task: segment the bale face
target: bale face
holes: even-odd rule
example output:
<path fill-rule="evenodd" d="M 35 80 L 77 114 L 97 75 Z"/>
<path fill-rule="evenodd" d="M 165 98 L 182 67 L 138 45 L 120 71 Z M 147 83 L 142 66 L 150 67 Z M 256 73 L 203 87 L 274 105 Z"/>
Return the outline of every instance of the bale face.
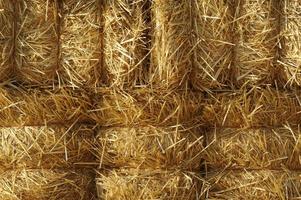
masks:
<path fill-rule="evenodd" d="M 272 83 L 272 79 L 271 75 L 275 69 L 274 65 L 277 48 L 277 36 L 278 26 L 277 15 L 274 11 L 276 8 L 276 1 L 270 0 L 242 0 L 237 5 L 239 9 L 236 20 L 236 31 L 233 36 L 237 38 L 236 44 L 237 46 L 236 52 L 235 65 L 238 69 L 237 80 L 241 85 L 249 85 L 260 84 L 265 82 Z"/>
<path fill-rule="evenodd" d="M 198 170 L 200 169 L 201 160 L 200 156 L 203 149 L 203 139 L 202 135 L 198 129 L 186 129 L 183 127 L 169 127 L 163 128 L 148 126 L 144 127 L 134 128 L 116 128 L 100 129 L 98 140 L 100 146 L 99 151 L 99 158 L 101 162 L 100 165 L 110 167 L 136 168 L 137 166 L 142 169 L 145 168 L 166 168 L 170 169 L 175 168 L 179 168 L 189 170 L 193 169 Z"/>
<path fill-rule="evenodd" d="M 15 53 L 15 57 L 18 79 L 29 85 L 44 85 L 48 84 L 50 85 L 54 83 L 57 76 L 58 48 L 58 33 L 57 4 L 55 0 L 51 0 L 46 2 L 43 0 L 25 0 L 23 1 L 19 0 L 15 2 L 16 10 L 16 20 L 17 24 L 16 27 L 17 31 Z"/>
<path fill-rule="evenodd" d="M 109 173 L 105 174 L 101 174 L 97 181 L 97 186 L 99 198 L 105 200 L 121 200 L 125 199 L 130 200 L 161 199 L 168 200 L 176 200 L 189 199 L 196 200 L 201 198 L 204 189 L 203 182 L 197 174 L 193 173 L 180 172 L 176 171 L 174 172 L 155 170 L 146 170 L 142 171 L 136 170 L 114 170 Z"/>
<path fill-rule="evenodd" d="M 91 151 L 93 144 L 93 130 L 86 126 L 71 128 L 61 126 L 51 126 L 53 127 L 41 126 L 43 127 L 0 128 L 0 141 L 1 145 L 0 152 L 0 156 L 1 170 L 18 169 L 25 167 L 29 168 L 58 169 L 73 167 L 91 166 L 95 162 L 93 154 Z"/>
<path fill-rule="evenodd" d="M 10 1 L 4 0 L 0 0 L 0 25 L 1 23 L 0 32 L 0 81 L 4 81 L 10 78 L 12 72 L 13 62 L 14 40 L 14 3 Z"/>
<path fill-rule="evenodd" d="M 20 200 L 18 199 L 27 200 L 55 200 L 59 199 L 64 200 L 72 200 L 76 199 L 80 200 L 93 199 L 95 198 L 94 189 L 92 185 L 93 183 L 93 176 L 89 173 L 78 172 L 68 171 L 62 171 L 44 170 L 41 169 L 37 170 L 28 170 L 8 171 L 0 175 L 0 196 L 1 200 Z"/>
<path fill-rule="evenodd" d="M 149 40 L 147 33 L 149 26 L 146 16 L 148 11 L 147 8 L 148 0 L 118 0 L 114 1 L 108 0 L 103 1 L 105 5 L 104 18 L 104 68 L 107 74 L 107 78 L 108 86 L 127 87 L 138 86 L 146 83 L 145 82 L 147 68 L 147 52 L 149 44 Z"/>
<path fill-rule="evenodd" d="M 301 178 L 299 172 L 285 171 L 257 170 L 255 171 L 227 171 L 219 173 L 209 175 L 208 179 L 211 184 L 208 194 L 208 199 L 241 199 L 245 200 L 256 199 L 298 199 L 300 196 Z"/>
<path fill-rule="evenodd" d="M 290 169 L 301 169 L 300 150 L 301 152 L 301 139 L 300 130 L 287 128 L 265 129 L 241 129 L 221 128 L 208 132 L 207 141 L 208 147 L 202 157 L 206 160 L 206 164 L 210 169 L 219 168 L 223 169 L 228 167 L 238 169 L 250 168 L 251 169 L 260 169 L 264 168 L 275 169 L 279 169 L 284 166 Z"/>
<path fill-rule="evenodd" d="M 182 1 L 174 0 L 154 0 L 152 7 L 152 24 L 153 24 L 151 60 L 150 81 L 152 87 L 157 88 L 166 89 L 187 88 L 187 80 L 192 67 L 191 54 L 192 45 L 190 39 L 191 37 L 192 23 L 192 3 L 187 0 Z"/>
<path fill-rule="evenodd" d="M 190 77 L 192 85 L 195 89 L 206 90 L 214 88 L 221 88 L 227 84 L 231 84 L 232 79 L 231 75 L 232 71 L 233 46 L 234 47 L 232 34 L 233 30 L 233 17 L 230 3 L 223 0 L 197 0 L 194 6 L 195 10 L 194 11 L 196 16 L 194 22 L 195 38 L 193 55 L 193 69 Z"/>
<path fill-rule="evenodd" d="M 100 1 L 98 0 L 79 1 L 75 0 L 63 0 L 62 3 L 61 16 L 62 14 L 60 32 L 61 32 L 60 39 L 60 71 L 63 84 L 72 86 L 74 87 L 85 86 L 96 87 L 99 83 L 99 78 L 101 70 L 100 60 L 101 56 L 101 38 L 100 28 L 101 14 Z"/>
<path fill-rule="evenodd" d="M 301 84 L 300 77 L 301 79 L 301 46 L 300 42 L 301 38 L 301 17 L 300 19 L 301 11 L 301 2 L 297 0 L 286 0 L 282 1 L 284 19 L 283 18 L 282 25 L 283 47 L 282 52 L 283 56 L 281 62 L 282 66 L 283 66 L 288 87 L 293 86 L 300 86 Z"/>
<path fill-rule="evenodd" d="M 153 91 L 137 90 L 130 93 L 121 92 L 112 90 L 97 97 L 94 101 L 96 104 L 92 106 L 96 109 L 89 111 L 89 116 L 98 123 L 104 126 L 124 125 L 128 126 L 137 125 L 158 125 L 163 126 L 168 125 L 181 124 L 193 126 L 199 122 L 197 118 L 199 118 L 202 111 L 201 101 L 202 97 L 202 94 L 190 93 L 170 93 L 162 96 L 162 94 Z"/>
<path fill-rule="evenodd" d="M 244 91 L 239 91 L 219 93 L 214 95 L 209 99 L 204 102 L 204 107 L 201 119 L 202 123 L 208 126 L 246 127 L 273 126 L 281 126 L 286 123 L 293 125 L 298 125 L 300 122 L 300 113 L 301 109 L 299 99 L 300 93 L 296 92 L 282 92 L 278 90 L 270 89 L 255 89 L 248 92 Z"/>
<path fill-rule="evenodd" d="M 85 113 L 91 105 L 90 100 L 86 94 L 82 92 L 78 93 L 74 91 L 66 89 L 56 90 L 38 90 L 34 89 L 26 90 L 19 88 L 18 90 L 12 89 L 6 90 L 5 88 L 0 90 L 0 127 L 8 126 L 35 125 L 39 126 L 54 123 L 74 123 L 75 121 L 82 122 L 87 120 L 88 118 Z"/>

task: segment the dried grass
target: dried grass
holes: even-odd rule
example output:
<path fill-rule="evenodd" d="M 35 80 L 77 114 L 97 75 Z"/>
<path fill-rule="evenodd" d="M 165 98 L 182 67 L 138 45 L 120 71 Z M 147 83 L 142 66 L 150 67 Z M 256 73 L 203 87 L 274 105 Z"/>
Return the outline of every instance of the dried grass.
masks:
<path fill-rule="evenodd" d="M 100 26 L 101 16 L 100 0 L 88 0 L 84 1 L 72 0 L 63 0 L 62 3 L 61 16 L 62 14 L 60 32 L 61 32 L 60 41 L 60 69 L 63 81 L 65 85 L 69 85 L 74 87 L 85 86 L 93 87 L 98 85 L 101 71 L 100 59 L 101 57 L 101 39 Z"/>
<path fill-rule="evenodd" d="M 148 27 L 149 25 L 146 18 L 146 12 L 148 11 L 143 9 L 148 5 L 148 0 L 117 0 L 113 1 L 109 0 L 104 1 L 105 6 L 104 17 L 104 67 L 107 73 L 107 81 L 109 86 L 125 87 L 129 87 L 143 85 L 145 81 L 147 69 L 146 67 L 147 63 L 147 49 L 149 45 L 149 39 L 147 36 Z"/>
<path fill-rule="evenodd" d="M 0 128 L 0 141 L 1 145 L 0 156 L 0 170 L 5 171 L 15 169 L 29 168 L 34 169 L 38 168 L 49 169 L 64 169 L 74 167 L 92 166 L 95 162 L 92 150 L 93 143 L 93 138 L 94 134 L 91 127 L 85 126 L 68 127 L 66 126 L 53 126 L 49 127 L 45 126 L 39 127 L 20 127 Z"/>
<path fill-rule="evenodd" d="M 100 199 L 107 200 L 139 200 L 152 199 L 165 200 L 200 199 L 204 189 L 205 191 L 206 186 L 198 175 L 198 174 L 190 172 L 169 171 L 153 170 L 146 170 L 142 171 L 133 169 L 131 170 L 114 170 L 109 173 L 105 174 L 101 174 L 97 181 L 97 186 L 98 192 Z"/>
<path fill-rule="evenodd" d="M 277 1 L 269 0 L 244 0 L 238 2 L 236 14 L 237 16 L 235 20 L 237 32 L 234 34 L 237 39 L 236 43 L 237 47 L 236 52 L 235 64 L 238 69 L 237 81 L 242 85 L 248 85 L 261 84 L 262 82 L 271 83 L 272 75 L 273 73 L 277 48 L 277 38 L 278 24 L 277 17 L 274 11 L 276 8 Z"/>
<path fill-rule="evenodd" d="M 233 30 L 233 19 L 231 6 L 230 1 L 227 2 L 223 0 L 197 0 L 194 5 L 195 11 L 194 27 L 195 31 L 195 38 L 191 38 L 197 40 L 192 44 L 194 45 L 193 54 L 193 68 L 190 79 L 191 79 L 192 85 L 195 89 L 204 90 L 208 90 L 214 88 L 221 88 L 231 83 L 233 74 L 232 69 L 233 47 L 234 47 L 232 34 Z"/>
<path fill-rule="evenodd" d="M 206 150 L 203 157 L 208 167 L 213 169 L 217 168 L 245 169 L 243 168 L 254 169 L 279 169 L 283 167 L 291 169 L 301 169 L 301 158 L 300 154 L 301 150 L 301 134 L 299 129 L 293 129 L 289 127 L 282 127 L 284 128 L 260 129 L 241 129 L 223 128 L 215 129 L 209 132 L 207 138 L 207 144 L 210 144 Z"/>
<path fill-rule="evenodd" d="M 71 171 L 60 171 L 46 170 L 41 169 L 37 170 L 28 170 L 8 171 L 0 175 L 0 199 L 3 200 L 59 200 L 57 199 L 64 200 L 91 200 L 96 198 L 94 192 L 92 184 L 93 184 L 93 176 L 85 171 L 85 173 L 78 171 L 79 172 Z"/>
<path fill-rule="evenodd" d="M 99 152 L 100 166 L 130 168 L 138 168 L 142 169 L 146 168 L 159 169 L 167 169 L 179 168 L 187 170 L 200 170 L 201 159 L 200 156 L 203 149 L 203 137 L 199 129 L 189 129 L 179 126 L 160 128 L 162 127 L 144 126 L 146 127 L 124 128 L 112 128 L 100 129 L 98 139 L 100 145 Z"/>
<path fill-rule="evenodd" d="M 162 89 L 166 89 L 187 88 L 187 80 L 192 67 L 192 46 L 191 41 L 192 23 L 192 2 L 188 0 L 181 1 L 173 0 L 154 0 L 152 7 L 152 22 L 153 24 L 151 60 L 150 81 L 152 87 Z"/>
<path fill-rule="evenodd" d="M 140 125 L 151 125 L 160 126 L 167 125 L 184 124 L 192 126 L 199 123 L 198 118 L 202 111 L 201 101 L 202 99 L 202 94 L 198 93 L 172 93 L 162 94 L 158 91 L 140 90 L 131 91 L 127 93 L 124 91 L 109 90 L 101 95 L 97 95 L 93 101 L 97 103 L 91 107 L 96 108 L 89 111 L 89 116 L 102 126 L 115 126 L 124 125 L 129 126 Z"/>
<path fill-rule="evenodd" d="M 85 114 L 91 105 L 89 96 L 83 92 L 78 92 L 66 89 L 55 90 L 41 89 L 42 90 L 31 89 L 25 90 L 21 88 L 17 89 L 0 88 L 0 127 L 6 126 L 11 127 L 11 126 L 34 125 L 44 125 L 56 123 L 66 123 L 73 124 L 75 121 L 80 122 L 86 121 L 89 117 Z"/>
<path fill-rule="evenodd" d="M 283 0 L 282 3 L 284 14 L 283 12 L 284 18 L 282 24 L 282 29 L 283 43 L 282 52 L 283 56 L 281 62 L 282 66 L 283 66 L 287 83 L 286 82 L 287 86 L 300 86 L 301 84 L 300 80 L 301 76 L 301 47 L 301 8 L 301 2 L 297 0 Z"/>
<path fill-rule="evenodd" d="M 285 171 L 259 170 L 253 171 L 225 171 L 218 173 L 214 174 L 210 174 L 208 179 L 211 184 L 211 187 L 208 193 L 208 199 L 226 199 L 224 200 L 233 199 L 249 200 L 266 199 L 276 200 L 295 199 L 299 199 L 301 195 L 300 189 L 301 187 L 301 177 L 299 172 Z"/>
<path fill-rule="evenodd" d="M 58 36 L 57 2 L 53 0 L 49 0 L 45 4 L 45 0 L 27 0 L 21 1 L 19 0 L 15 2 L 16 10 L 17 35 L 16 36 L 15 57 L 18 79 L 27 84 L 32 85 L 39 85 L 54 84 L 57 74 Z"/>
<path fill-rule="evenodd" d="M 202 115 L 202 123 L 207 126 L 245 127 L 272 126 L 280 126 L 284 124 L 298 125 L 301 121 L 300 120 L 301 113 L 300 94 L 299 92 L 288 92 L 267 88 L 265 89 L 256 89 L 246 92 L 245 90 L 220 93 L 212 95 L 210 98 L 204 101 L 204 111 Z"/>
<path fill-rule="evenodd" d="M 4 81 L 10 78 L 10 77 L 12 73 L 13 62 L 14 40 L 14 21 L 13 23 L 14 15 L 14 9 L 13 2 L 4 0 L 0 0 L 0 25 L 1 23 L 0 32 L 0 81 Z"/>

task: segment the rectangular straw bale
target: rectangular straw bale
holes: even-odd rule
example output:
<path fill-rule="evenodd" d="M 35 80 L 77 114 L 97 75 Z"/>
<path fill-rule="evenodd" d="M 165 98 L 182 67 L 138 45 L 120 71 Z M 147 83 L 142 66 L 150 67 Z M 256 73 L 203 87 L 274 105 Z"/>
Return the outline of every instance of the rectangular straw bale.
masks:
<path fill-rule="evenodd" d="M 124 125 L 158 125 L 162 126 L 164 125 L 185 124 L 190 125 L 199 123 L 197 118 L 201 117 L 202 108 L 201 104 L 202 94 L 189 92 L 181 93 L 170 93 L 163 95 L 159 92 L 144 90 L 137 90 L 126 93 L 126 92 L 110 90 L 108 91 L 96 96 L 93 101 L 95 102 L 94 109 L 89 111 L 89 116 L 101 125 L 105 126 Z"/>
<path fill-rule="evenodd" d="M 295 92 L 281 91 L 274 89 L 270 89 L 255 89 L 247 92 L 245 91 L 238 91 L 218 93 L 211 96 L 206 100 L 204 100 L 204 111 L 202 115 L 202 123 L 208 126 L 246 127 L 247 126 L 255 127 L 260 126 L 280 126 L 287 123 L 294 125 L 298 125 L 301 121 L 301 115 L 300 92 Z"/>
<path fill-rule="evenodd" d="M 142 200 L 149 199 L 180 200 L 187 199 L 196 200 L 201 198 L 206 188 L 204 182 L 197 173 L 189 172 L 171 171 L 153 170 L 119 169 L 121 170 L 113 170 L 107 173 L 100 174 L 96 181 L 99 199 L 108 200 Z"/>
<path fill-rule="evenodd" d="M 73 127 L 61 126 L 40 126 L 35 127 L 31 126 L 21 127 L 0 128 L 0 141 L 1 145 L 0 152 L 0 171 L 4 171 L 12 169 L 19 169 L 25 167 L 29 168 L 58 169 L 75 167 L 92 166 L 95 162 L 92 150 L 93 144 L 93 139 L 94 135 L 91 127 L 82 125 L 82 126 Z"/>
<path fill-rule="evenodd" d="M 209 174 L 208 181 L 210 182 L 211 186 L 208 193 L 208 199 L 217 199 L 226 200 L 230 199 L 251 200 L 255 200 L 259 199 L 270 200 L 299 199 L 301 195 L 300 189 L 301 187 L 301 177 L 299 172 L 287 171 L 258 170 L 250 171 L 242 170 L 244 171 L 231 170 L 215 173 Z"/>
<path fill-rule="evenodd" d="M 148 61 L 147 59 L 150 40 L 147 34 L 149 27 L 149 22 L 146 21 L 149 13 L 147 9 L 149 2 L 148 0 L 117 0 L 113 1 L 109 0 L 104 1 L 105 6 L 104 17 L 104 67 L 107 74 L 107 78 L 108 86 L 126 87 L 137 86 L 144 84 L 148 69 L 147 70 Z"/>
<path fill-rule="evenodd" d="M 193 67 L 191 75 L 191 81 L 193 88 L 201 90 L 208 90 L 212 88 L 221 88 L 233 84 L 233 74 L 232 63 L 234 47 L 233 40 L 233 6 L 230 1 L 218 0 L 196 0 L 194 6 L 195 18 L 194 20 L 195 38 L 193 53 Z"/>
<path fill-rule="evenodd" d="M 203 137 L 199 129 L 195 128 L 188 129 L 184 127 L 163 127 L 143 126 L 145 127 L 128 128 L 104 128 L 99 131 L 97 142 L 99 142 L 99 158 L 101 166 L 131 168 L 163 168 L 167 169 L 178 168 L 189 170 L 193 169 L 198 170 L 200 169 L 201 160 L 200 155 L 204 149 L 203 142 Z"/>
<path fill-rule="evenodd" d="M 219 168 L 223 169 L 228 167 L 238 169 L 242 169 L 246 168 L 253 169 L 260 169 L 264 168 L 273 169 L 279 169 L 285 166 L 286 168 L 293 169 L 301 169 L 301 158 L 300 154 L 301 150 L 301 134 L 299 129 L 292 129 L 289 127 L 285 127 L 281 128 L 275 128 L 245 129 L 220 128 L 209 131 L 207 135 L 207 142 L 208 146 L 202 157 L 206 162 L 207 166 L 212 169 Z"/>
<path fill-rule="evenodd" d="M 283 44 L 282 49 L 282 56 L 281 63 L 284 70 L 287 83 L 287 86 L 300 86 L 301 84 L 301 26 L 301 2 L 298 0 L 283 0 L 281 5 L 283 6 L 283 11 L 282 30 L 282 40 Z"/>
<path fill-rule="evenodd" d="M 0 25 L 1 23 L 0 30 L 0 81 L 4 81 L 10 78 L 11 74 L 12 74 L 13 62 L 14 40 L 14 3 L 11 1 L 4 0 L 0 0 Z"/>
<path fill-rule="evenodd" d="M 0 199 L 3 200 L 70 200 L 91 200 L 96 198 L 95 192 L 94 177 L 90 172 L 76 171 L 58 171 L 50 170 L 38 169 L 36 170 L 23 170 L 7 171 L 0 175 Z"/>
<path fill-rule="evenodd" d="M 278 14 L 280 13 L 275 12 L 277 1 L 271 0 L 241 0 L 243 1 L 238 1 L 236 14 L 237 18 L 235 20 L 237 30 L 234 35 L 237 39 L 236 44 L 237 46 L 235 60 L 235 64 L 238 72 L 237 79 L 240 85 L 251 85 L 265 83 L 272 83 L 272 77 L 275 61 L 277 50 L 278 25 Z"/>
<path fill-rule="evenodd" d="M 63 83 L 74 87 L 85 86 L 94 86 L 98 85 L 101 71 L 100 67 L 101 51 L 101 32 L 100 34 L 101 13 L 100 0 L 87 0 L 83 1 L 73 0 L 63 0 L 62 3 L 61 19 L 60 52 L 60 65 L 61 79 L 63 79 Z"/>
<path fill-rule="evenodd" d="M 44 85 L 48 84 L 51 85 L 54 83 L 57 76 L 58 48 L 58 19 L 57 12 L 58 6 L 56 0 L 49 0 L 45 2 L 45 0 L 17 0 L 15 3 L 16 8 L 15 19 L 17 23 L 16 28 L 17 33 L 16 38 L 15 56 L 18 79 L 29 85 Z"/>
<path fill-rule="evenodd" d="M 187 88 L 187 80 L 192 67 L 192 46 L 191 42 L 192 30 L 192 1 L 188 0 L 178 1 L 180 0 L 154 0 L 152 7 L 152 30 L 153 30 L 151 58 L 150 83 L 152 87 L 166 89 Z"/>
<path fill-rule="evenodd" d="M 0 89 L 0 127 L 6 126 L 11 127 L 11 126 L 34 125 L 45 125 L 53 123 L 72 123 L 76 121 L 82 122 L 89 118 L 85 114 L 91 104 L 88 95 L 81 91 L 75 91 L 67 89 L 54 90 L 50 89 L 43 89 L 39 90 L 35 89 L 4 89 Z"/>

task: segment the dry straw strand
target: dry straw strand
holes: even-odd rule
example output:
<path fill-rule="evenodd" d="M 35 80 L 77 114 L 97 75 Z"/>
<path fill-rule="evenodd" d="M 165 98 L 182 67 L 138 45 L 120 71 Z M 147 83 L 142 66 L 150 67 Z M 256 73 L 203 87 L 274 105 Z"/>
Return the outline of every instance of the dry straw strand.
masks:
<path fill-rule="evenodd" d="M 191 34 L 192 30 L 192 2 L 187 0 L 182 1 L 174 0 L 154 0 L 152 7 L 152 31 L 153 29 L 152 38 L 151 63 L 150 78 L 150 82 L 154 88 L 168 89 L 187 88 L 188 79 L 192 66 L 191 56 L 192 54 Z"/>
<path fill-rule="evenodd" d="M 85 172 L 87 173 L 72 171 L 58 171 L 38 169 L 39 170 L 24 170 L 8 171 L 0 175 L 0 196 L 1 200 L 59 200 L 57 199 L 66 200 L 72 200 L 76 199 L 81 200 L 94 199 L 95 197 L 93 186 L 93 178 L 92 174 Z"/>
<path fill-rule="evenodd" d="M 204 90 L 209 90 L 213 88 L 221 88 L 227 84 L 231 84 L 232 78 L 232 57 L 234 47 L 232 34 L 233 30 L 233 14 L 230 2 L 227 2 L 223 0 L 196 0 L 194 6 L 195 18 L 193 27 L 195 31 L 195 37 L 191 38 L 196 40 L 193 44 L 193 69 L 190 77 L 192 85 L 195 89 Z"/>
<path fill-rule="evenodd" d="M 188 172 L 153 170 L 134 170 L 136 169 L 126 170 L 122 169 L 120 170 L 113 170 L 108 173 L 100 174 L 100 177 L 96 180 L 99 198 L 105 200 L 121 200 L 125 199 L 132 200 L 158 199 L 171 200 L 194 199 L 200 199 L 206 188 L 204 182 L 196 173 Z"/>
<path fill-rule="evenodd" d="M 300 86 L 301 84 L 300 80 L 301 66 L 301 26 L 301 2 L 297 0 L 284 0 L 281 5 L 284 7 L 283 12 L 284 19 L 282 21 L 282 42 L 283 40 L 282 53 L 283 57 L 280 61 L 284 69 L 286 80 L 287 81 L 286 85 L 290 87 L 291 86 Z"/>
<path fill-rule="evenodd" d="M 16 62 L 17 74 L 18 79 L 28 85 L 41 85 L 52 84 L 55 82 L 57 74 L 58 35 L 57 2 L 54 0 L 44 1 L 46 0 L 19 0 L 15 2 L 17 27 L 15 58 Z"/>
<path fill-rule="evenodd" d="M 145 84 L 145 81 L 147 69 L 147 63 L 149 40 L 147 33 L 149 26 L 147 19 L 148 10 L 147 9 L 148 0 L 117 0 L 113 1 L 109 0 L 104 1 L 105 6 L 104 17 L 104 67 L 107 74 L 107 81 L 109 86 L 126 87 L 138 86 Z"/>
<path fill-rule="evenodd" d="M 271 73 L 273 75 L 274 63 L 277 50 L 278 24 L 277 17 L 274 13 L 276 1 L 270 0 L 243 0 L 238 2 L 238 8 L 235 21 L 237 30 L 234 35 L 237 39 L 237 45 L 235 62 L 238 69 L 237 79 L 240 85 L 249 85 L 260 84 L 263 82 L 271 83 Z"/>
<path fill-rule="evenodd" d="M 63 0 L 62 3 L 61 14 L 62 16 L 60 24 L 61 25 L 60 30 L 61 33 L 60 38 L 60 71 L 61 75 L 60 79 L 63 80 L 63 84 L 72 86 L 73 87 L 78 87 L 87 86 L 94 87 L 99 85 L 101 69 L 101 65 L 100 61 L 101 55 L 101 35 L 100 31 L 101 21 L 101 12 L 102 12 L 99 0 L 89 0 L 85 1 L 71 0 Z"/>
<path fill-rule="evenodd" d="M 189 170 L 199 170 L 201 162 L 201 154 L 204 148 L 203 145 L 203 137 L 199 129 L 186 129 L 183 127 L 168 127 L 160 128 L 162 127 L 144 126 L 146 127 L 127 128 L 114 128 L 100 129 L 98 138 L 99 146 L 99 160 L 101 161 L 100 166 L 130 168 L 134 168 L 138 167 L 141 169 L 149 168 L 156 169 L 163 168 L 167 169 L 178 168 Z"/>
<path fill-rule="evenodd" d="M 207 148 L 202 157 L 206 162 L 207 167 L 213 169 L 217 168 L 246 169 L 244 168 L 253 169 L 280 169 L 285 166 L 287 168 L 297 170 L 301 170 L 300 150 L 301 152 L 301 135 L 299 129 L 293 129 L 289 127 L 284 127 L 282 128 L 274 128 L 244 129 L 222 128 L 215 129 L 209 132 L 207 136 L 207 143 L 211 144 Z"/>
<path fill-rule="evenodd" d="M 0 154 L 1 171 L 16 169 L 20 169 L 24 167 L 34 169 L 38 168 L 49 169 L 63 169 L 74 167 L 92 166 L 95 162 L 92 150 L 93 144 L 93 131 L 90 127 L 86 126 L 70 127 L 70 128 L 62 126 L 55 126 L 47 127 L 49 126 L 34 127 L 26 126 L 24 127 L 20 127 L 0 128 L 0 141 L 1 145 Z"/>
<path fill-rule="evenodd" d="M 275 199 L 279 200 L 290 199 L 298 199 L 301 195 L 300 191 L 301 185 L 301 180 L 300 173 L 291 171 L 256 170 L 254 171 L 233 171 L 231 170 L 222 172 L 209 174 L 208 179 L 211 184 L 208 194 L 208 199 L 240 199 L 244 200 L 267 199 Z"/>

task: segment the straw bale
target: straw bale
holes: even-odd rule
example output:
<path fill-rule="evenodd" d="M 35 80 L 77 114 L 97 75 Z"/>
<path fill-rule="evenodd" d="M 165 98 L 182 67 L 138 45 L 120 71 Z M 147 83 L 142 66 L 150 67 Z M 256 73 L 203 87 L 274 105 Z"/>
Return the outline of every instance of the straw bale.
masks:
<path fill-rule="evenodd" d="M 229 168 L 227 167 L 238 169 L 246 168 L 251 169 L 279 169 L 283 167 L 291 169 L 301 169 L 301 158 L 300 154 L 301 150 L 301 134 L 299 129 L 293 129 L 289 127 L 285 127 L 281 128 L 275 128 L 245 129 L 219 128 L 208 132 L 207 141 L 208 146 L 202 157 L 206 162 L 207 168 Z"/>
<path fill-rule="evenodd" d="M 96 199 L 94 188 L 94 184 L 93 177 L 90 173 L 85 172 L 65 171 L 58 171 L 38 169 L 39 170 L 24 170 L 8 171 L 0 175 L 0 200 L 59 200 L 89 200 Z"/>
<path fill-rule="evenodd" d="M 283 56 L 281 60 L 281 63 L 284 69 L 286 79 L 287 83 L 287 86 L 300 86 L 301 84 L 300 80 L 301 76 L 301 2 L 298 0 L 282 0 L 282 4 L 284 8 L 283 11 L 284 18 L 282 24 L 282 43 L 283 41 L 282 52 Z"/>
<path fill-rule="evenodd" d="M 191 75 L 192 86 L 196 89 L 204 90 L 208 90 L 211 88 L 220 88 L 226 85 L 232 84 L 233 71 L 232 66 L 232 61 L 234 48 L 232 32 L 233 32 L 233 21 L 232 10 L 230 1 L 218 0 L 197 0 L 194 5 L 195 9 L 195 19 L 194 21 L 195 37 L 193 56 L 193 69 Z"/>
<path fill-rule="evenodd" d="M 10 78 L 12 72 L 13 62 L 14 40 L 14 9 L 13 2 L 11 1 L 4 0 L 0 0 L 0 25 L 1 23 L 0 32 L 0 81 L 4 81 Z"/>
<path fill-rule="evenodd" d="M 301 189 L 301 177 L 299 172 L 287 171 L 258 170 L 250 171 L 242 170 L 244 171 L 231 170 L 217 173 L 210 174 L 208 179 L 211 184 L 208 194 L 208 199 L 223 199 L 227 200 L 230 199 L 253 200 L 261 199 L 268 200 L 266 199 L 275 200 L 298 199 L 301 197 L 300 187 Z"/>
<path fill-rule="evenodd" d="M 100 31 L 101 15 L 100 0 L 87 0 L 83 1 L 73 0 L 62 0 L 62 14 L 60 32 L 61 32 L 60 41 L 60 70 L 63 77 L 60 77 L 66 85 L 70 85 L 74 87 L 83 86 L 96 86 L 99 81 L 100 72 L 101 46 L 101 35 Z"/>
<path fill-rule="evenodd" d="M 277 1 L 271 0 L 243 0 L 238 3 L 237 17 L 235 20 L 237 31 L 233 34 L 237 39 L 236 44 L 237 46 L 235 60 L 235 65 L 238 69 L 237 80 L 242 85 L 250 85 L 264 83 L 272 83 L 272 75 L 276 69 L 274 66 L 277 52 L 277 41 L 279 24 L 278 20 L 277 12 L 273 11 L 277 9 L 276 5 Z"/>
<path fill-rule="evenodd" d="M 152 7 L 152 27 L 153 25 L 152 42 L 150 80 L 152 87 L 159 88 L 170 89 L 183 88 L 187 87 L 187 80 L 192 67 L 192 46 L 191 42 L 192 28 L 192 1 L 186 0 L 182 1 L 174 0 L 154 0 Z"/>
<path fill-rule="evenodd" d="M 94 109 L 89 111 L 89 116 L 98 123 L 104 126 L 123 125 L 153 125 L 158 126 L 180 124 L 199 124 L 197 117 L 200 117 L 202 110 L 201 102 L 202 98 L 202 94 L 189 92 L 185 93 L 173 93 L 161 94 L 160 91 L 137 90 L 128 92 L 122 91 L 109 90 L 108 92 L 96 96 L 93 101 L 95 102 Z"/>
<path fill-rule="evenodd" d="M 278 126 L 288 123 L 292 125 L 297 125 L 300 123 L 301 115 L 300 92 L 278 91 L 280 90 L 265 88 L 267 89 L 255 89 L 247 92 L 245 90 L 228 92 L 218 93 L 211 96 L 212 97 L 204 101 L 204 110 L 201 121 L 207 126 L 221 126 L 234 127 Z"/>
<path fill-rule="evenodd" d="M 149 28 L 149 24 L 147 21 L 147 16 L 148 12 L 147 8 L 148 0 L 117 0 L 113 1 L 109 0 L 104 1 L 105 6 L 104 17 L 104 67 L 107 74 L 107 81 L 109 86 L 126 87 L 136 86 L 145 84 L 145 81 L 147 69 L 147 51 L 149 47 L 150 40 L 147 34 Z"/>
<path fill-rule="evenodd" d="M 179 168 L 187 170 L 200 170 L 201 159 L 200 156 L 203 149 L 203 137 L 198 128 L 191 129 L 187 129 L 183 127 L 160 127 L 146 126 L 144 127 L 128 128 L 130 127 L 122 128 L 104 128 L 100 130 L 98 136 L 100 165 L 102 166 L 130 168 L 141 168 L 139 169 L 150 168 L 154 169 L 159 168 L 166 168 L 170 169 L 175 168 Z"/>
<path fill-rule="evenodd" d="M 34 127 L 29 126 L 25 127 L 18 127 L 0 128 L 0 141 L 1 145 L 0 152 L 0 170 L 18 169 L 26 167 L 31 169 L 35 168 L 52 169 L 75 167 L 90 166 L 96 162 L 91 151 L 93 144 L 93 139 L 94 135 L 93 131 L 90 127 L 82 125 L 82 126 L 73 127 L 61 126 L 56 126 L 46 127 L 48 126 Z"/>
<path fill-rule="evenodd" d="M 67 89 L 51 90 L 53 89 L 43 89 L 39 90 L 35 89 L 28 89 L 26 90 L 21 88 L 15 89 L 10 89 L 0 88 L 0 127 L 6 126 L 11 127 L 11 126 L 34 125 L 46 125 L 50 123 L 72 123 L 76 121 L 81 122 L 86 121 L 87 117 L 85 114 L 91 104 L 88 95 L 83 92 L 74 91 Z"/>
<path fill-rule="evenodd" d="M 45 0 L 19 0 L 15 2 L 16 10 L 16 29 L 17 33 L 16 38 L 15 57 L 18 79 L 27 84 L 32 85 L 38 85 L 53 84 L 57 76 L 58 34 L 57 4 L 55 0 L 50 0 L 45 3 Z"/>
<path fill-rule="evenodd" d="M 203 192 L 207 187 L 197 173 L 189 172 L 172 171 L 150 170 L 134 170 L 136 169 L 126 170 L 122 169 L 120 170 L 113 170 L 106 174 L 101 174 L 99 178 L 96 181 L 99 198 L 105 200 L 147 200 L 145 199 L 180 200 L 187 199 L 196 200 L 201 198 Z"/>

